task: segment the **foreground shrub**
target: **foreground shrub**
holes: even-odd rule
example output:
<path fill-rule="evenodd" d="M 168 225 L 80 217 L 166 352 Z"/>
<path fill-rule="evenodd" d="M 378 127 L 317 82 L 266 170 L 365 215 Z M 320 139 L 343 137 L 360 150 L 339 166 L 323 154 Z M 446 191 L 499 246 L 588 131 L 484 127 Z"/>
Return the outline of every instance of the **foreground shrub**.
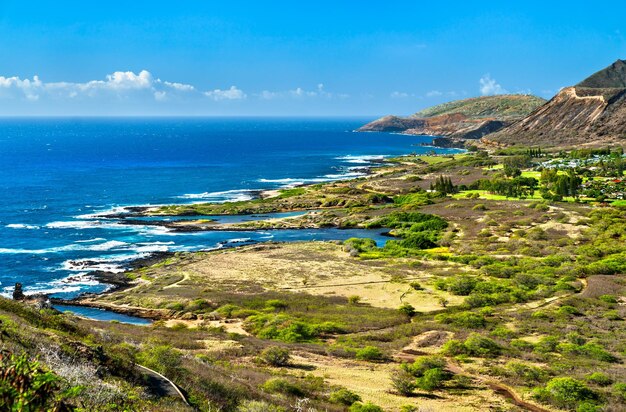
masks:
<path fill-rule="evenodd" d="M 341 404 L 346 406 L 350 406 L 356 402 L 360 401 L 361 397 L 357 394 L 345 388 L 341 388 L 331 393 L 329 400 L 334 403 Z"/>
<path fill-rule="evenodd" d="M 357 359 L 361 360 L 370 361 L 380 361 L 384 359 L 384 355 L 380 349 L 376 347 L 372 346 L 367 346 L 358 350 L 355 355 Z"/>
<path fill-rule="evenodd" d="M 412 394 L 415 387 L 415 377 L 404 368 L 400 368 L 393 373 L 391 377 L 392 385 L 395 390 L 402 396 L 408 396 Z"/>
<path fill-rule="evenodd" d="M 288 364 L 290 360 L 290 354 L 288 349 L 276 346 L 272 346 L 262 351 L 260 357 L 263 361 L 269 365 L 274 366 L 284 366 Z"/>
<path fill-rule="evenodd" d="M 25 354 L 20 356 L 0 354 L 0 410 L 7 411 L 60 411 L 71 410 L 64 402 L 64 398 L 77 393 L 77 389 L 71 389 L 62 393 L 60 389 L 60 378 L 52 372 L 44 370 L 38 362 L 31 362 Z"/>
<path fill-rule="evenodd" d="M 376 405 L 369 402 L 365 403 L 365 404 L 358 402 L 352 405 L 348 410 L 350 411 L 348 412 L 384 412 L 382 408 Z"/>
<path fill-rule="evenodd" d="M 539 388 L 534 391 L 533 396 L 537 399 L 551 403 L 557 406 L 571 409 L 576 408 L 580 402 L 594 400 L 596 396 L 583 382 L 569 377 L 560 377 L 551 379 L 544 388 Z"/>
<path fill-rule="evenodd" d="M 304 390 L 298 386 L 284 379 L 276 378 L 272 378 L 267 381 L 262 385 L 262 389 L 268 392 L 273 393 L 279 393 L 287 395 L 298 396 L 304 396 L 305 394 Z"/>

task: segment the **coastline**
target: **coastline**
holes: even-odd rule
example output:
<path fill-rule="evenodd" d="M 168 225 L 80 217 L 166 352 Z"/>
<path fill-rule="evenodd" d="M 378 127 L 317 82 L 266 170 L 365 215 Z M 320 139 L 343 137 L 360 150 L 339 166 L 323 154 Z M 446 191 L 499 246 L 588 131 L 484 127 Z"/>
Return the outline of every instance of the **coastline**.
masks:
<path fill-rule="evenodd" d="M 280 231 L 285 229 L 298 230 L 317 230 L 326 228 L 320 226 L 299 224 L 294 227 L 279 227 L 265 226 L 261 228 L 236 226 L 211 222 L 201 225 L 186 225 L 182 226 L 176 222 L 170 222 L 162 220 L 152 221 L 136 220 L 132 218 L 147 217 L 196 216 L 203 217 L 193 212 L 177 214 L 150 214 L 149 212 L 164 206 L 187 206 L 198 204 L 223 205 L 229 203 L 248 203 L 256 201 L 270 200 L 279 198 L 282 191 L 298 188 L 307 189 L 317 186 L 322 187 L 353 182 L 357 180 L 365 180 L 384 173 L 389 169 L 393 170 L 398 165 L 385 161 L 392 156 L 388 156 L 368 166 L 360 166 L 361 175 L 344 178 L 318 183 L 305 183 L 283 188 L 254 190 L 254 199 L 235 202 L 178 204 L 164 205 L 151 205 L 141 206 L 133 205 L 124 207 L 121 213 L 117 207 L 114 213 L 98 213 L 91 215 L 92 218 L 109 219 L 119 219 L 122 225 L 154 226 L 163 227 L 170 231 L 180 233 L 209 232 L 221 232 Z M 84 292 L 70 299 L 56 298 L 50 298 L 53 303 L 90 307 L 107 310 L 127 315 L 156 320 L 171 317 L 172 313 L 166 315 L 160 310 L 124 307 L 96 302 L 97 298 L 134 287 L 138 284 L 126 276 L 134 270 L 147 267 L 171 257 L 180 252 L 154 252 L 147 256 L 139 257 L 128 262 L 124 271 L 118 273 L 103 271 L 88 272 L 86 276 L 92 277 L 100 283 L 111 286 L 99 293 L 89 292 Z M 343 210 L 343 206 L 318 207 L 314 207 L 279 209 L 268 213 L 321 211 L 322 212 Z M 221 247 L 235 248 L 249 246 L 250 242 L 237 242 L 239 243 Z M 245 216 L 251 213 L 222 213 L 214 216 Z M 216 249 L 202 249 L 183 253 L 191 253 L 211 251 Z M 414 154 L 406 153 L 393 158 L 411 156 Z M 351 227 L 332 226 L 339 230 Z M 282 242 L 268 241 L 263 243 L 284 243 Z M 274 219 L 260 220 L 260 222 L 268 222 Z M 421 156 L 433 156 L 433 154 L 422 154 Z M 281 222 L 285 219 L 275 219 Z"/>

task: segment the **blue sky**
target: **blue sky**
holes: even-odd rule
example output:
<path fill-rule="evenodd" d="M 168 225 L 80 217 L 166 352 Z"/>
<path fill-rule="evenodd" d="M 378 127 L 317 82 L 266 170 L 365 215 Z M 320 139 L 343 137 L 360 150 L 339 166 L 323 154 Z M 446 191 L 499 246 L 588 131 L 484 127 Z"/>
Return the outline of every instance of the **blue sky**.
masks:
<path fill-rule="evenodd" d="M 306 2 L 284 1 L 115 1 L 90 2 L 82 1 L 30 2 L 0 0 L 0 115 L 356 115 L 409 114 L 427 106 L 455 99 L 495 93 L 531 93 L 549 98 L 562 87 L 572 85 L 619 58 L 626 59 L 626 2 L 608 0 L 596 6 L 580 1 L 471 2 L 367 1 L 324 1 Z"/>

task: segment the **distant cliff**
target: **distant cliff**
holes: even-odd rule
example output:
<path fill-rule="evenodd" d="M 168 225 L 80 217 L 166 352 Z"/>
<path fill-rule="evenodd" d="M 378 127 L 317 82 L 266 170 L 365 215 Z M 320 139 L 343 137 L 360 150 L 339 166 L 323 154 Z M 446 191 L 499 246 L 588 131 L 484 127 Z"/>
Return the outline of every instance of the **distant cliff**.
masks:
<path fill-rule="evenodd" d="M 488 134 L 501 129 L 523 118 L 545 102 L 545 100 L 535 96 L 527 95 L 500 95 L 473 98 L 455 101 L 427 108 L 408 117 L 386 116 L 365 125 L 357 130 L 361 131 L 400 132 L 408 134 L 446 136 L 446 139 L 438 139 L 437 145 L 462 146 L 465 139 L 479 139 Z"/>
<path fill-rule="evenodd" d="M 601 146 L 613 144 L 626 145 L 626 61 L 618 60 L 610 66 L 592 75 L 574 86 L 562 89 L 555 97 L 522 120 L 483 139 L 483 143 L 490 145 L 511 145 L 564 147 L 585 146 Z"/>

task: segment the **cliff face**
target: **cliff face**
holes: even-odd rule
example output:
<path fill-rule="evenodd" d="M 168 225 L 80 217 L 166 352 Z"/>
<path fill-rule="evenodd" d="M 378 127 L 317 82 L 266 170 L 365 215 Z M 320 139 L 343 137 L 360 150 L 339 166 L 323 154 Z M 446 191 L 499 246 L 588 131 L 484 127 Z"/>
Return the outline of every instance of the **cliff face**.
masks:
<path fill-rule="evenodd" d="M 545 102 L 546 101 L 535 96 L 521 95 L 504 95 L 500 96 L 487 96 L 451 102 L 429 108 L 408 117 L 388 116 L 378 119 L 361 127 L 358 131 L 397 132 L 418 135 L 425 135 L 446 136 L 451 139 L 445 140 L 439 139 L 440 144 L 463 146 L 463 139 L 477 139 L 511 124 L 520 119 Z"/>
<path fill-rule="evenodd" d="M 580 146 L 601 146 L 609 144 L 626 144 L 626 62 L 620 60 L 582 81 L 575 86 L 562 89 L 555 97 L 522 120 L 483 139 L 486 144 L 563 147 Z"/>

